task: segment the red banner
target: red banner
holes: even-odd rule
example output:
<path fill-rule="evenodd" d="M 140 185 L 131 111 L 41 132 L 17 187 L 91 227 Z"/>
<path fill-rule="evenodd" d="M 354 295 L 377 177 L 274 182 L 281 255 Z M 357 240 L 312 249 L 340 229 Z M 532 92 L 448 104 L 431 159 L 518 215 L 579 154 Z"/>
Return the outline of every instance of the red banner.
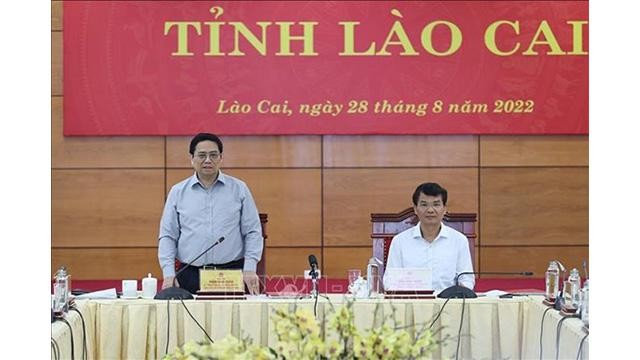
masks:
<path fill-rule="evenodd" d="M 258 134 L 588 134 L 588 2 L 564 1 L 313 2 L 133 1 L 64 1 L 64 135 L 190 135 L 204 130 L 224 135 Z"/>

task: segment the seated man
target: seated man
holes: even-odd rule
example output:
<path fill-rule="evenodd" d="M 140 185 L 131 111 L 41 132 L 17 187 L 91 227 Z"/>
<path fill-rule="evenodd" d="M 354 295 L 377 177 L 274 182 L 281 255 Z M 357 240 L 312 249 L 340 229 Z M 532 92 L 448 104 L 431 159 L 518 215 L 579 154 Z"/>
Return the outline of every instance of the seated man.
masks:
<path fill-rule="evenodd" d="M 432 273 L 432 282 L 433 290 L 439 291 L 454 285 L 454 280 L 457 275 L 463 272 L 472 272 L 473 268 L 469 248 L 468 240 L 465 235 L 443 224 L 442 220 L 446 212 L 447 190 L 436 183 L 423 183 L 417 187 L 413 195 L 414 210 L 419 221 L 417 225 L 402 232 L 394 237 L 390 246 L 386 268 L 429 268 Z M 473 290 L 475 283 L 475 277 L 471 274 L 466 274 L 459 277 L 459 284 Z"/>

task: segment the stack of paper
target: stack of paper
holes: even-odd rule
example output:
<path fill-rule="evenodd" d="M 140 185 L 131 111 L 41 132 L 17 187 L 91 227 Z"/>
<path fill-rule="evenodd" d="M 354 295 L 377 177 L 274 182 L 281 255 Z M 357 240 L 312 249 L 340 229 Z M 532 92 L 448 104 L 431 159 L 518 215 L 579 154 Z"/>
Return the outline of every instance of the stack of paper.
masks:
<path fill-rule="evenodd" d="M 117 297 L 116 289 L 115 288 L 111 288 L 109 289 L 101 290 L 83 294 L 75 296 L 75 299 L 116 299 Z"/>

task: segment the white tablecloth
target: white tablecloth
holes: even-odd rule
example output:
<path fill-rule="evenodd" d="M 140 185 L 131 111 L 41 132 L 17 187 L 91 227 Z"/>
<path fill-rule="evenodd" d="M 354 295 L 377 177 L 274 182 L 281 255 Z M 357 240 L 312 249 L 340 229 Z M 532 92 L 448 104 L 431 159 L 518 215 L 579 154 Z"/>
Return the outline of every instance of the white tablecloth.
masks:
<path fill-rule="evenodd" d="M 85 300 L 77 303 L 87 323 L 87 344 L 89 359 L 156 359 L 164 356 L 167 342 L 167 324 L 169 329 L 169 351 L 189 340 L 203 340 L 207 337 L 186 312 L 180 301 L 120 300 Z M 459 355 L 461 359 L 539 359 L 540 325 L 545 308 L 540 297 L 516 297 L 511 299 L 482 298 L 466 300 Z M 251 298 L 247 300 L 189 300 L 184 302 L 191 313 L 201 323 L 215 342 L 230 333 L 238 337 L 248 337 L 261 344 L 273 346 L 277 339 L 269 316 L 275 307 L 306 308 L 313 312 L 313 301 L 309 299 L 298 300 L 284 299 Z M 381 300 L 357 299 L 354 305 L 355 325 L 362 330 L 381 324 L 384 318 L 391 325 L 395 316 L 395 326 L 429 324 L 446 301 L 442 299 L 420 300 Z M 449 339 L 432 354 L 434 358 L 454 358 L 463 300 L 451 299 L 433 329 L 437 330 L 436 339 Z M 559 359 L 575 359 L 580 341 L 585 334 L 580 319 L 567 319 L 562 323 L 560 335 Z M 556 327 L 561 318 L 554 309 L 545 315 L 543 335 L 543 359 L 556 359 Z M 66 324 L 58 322 L 52 325 L 52 336 L 58 343 L 64 360 L 70 358 L 70 334 Z M 317 312 L 320 319 L 329 318 L 333 307 L 341 307 L 345 302 L 342 296 L 331 295 L 330 300 L 319 298 Z M 82 324 L 78 315 L 71 311 L 67 318 L 73 326 L 75 358 L 80 360 L 82 348 Z M 583 346 L 582 359 L 588 359 L 588 337 Z M 327 337 L 333 336 L 325 328 Z"/>
<path fill-rule="evenodd" d="M 69 325 L 61 320 L 57 320 L 51 324 L 51 337 L 52 341 L 51 354 L 51 359 L 56 359 L 59 350 L 60 359 L 83 359 L 84 352 L 90 358 L 95 358 L 95 346 L 96 342 L 95 331 L 95 307 L 88 301 L 81 301 L 76 304 L 77 311 L 70 310 L 64 317 Z M 83 330 L 83 317 L 84 319 L 84 333 Z M 73 337 L 73 347 L 71 340 Z"/>
<path fill-rule="evenodd" d="M 587 333 L 583 326 L 583 322 L 578 318 L 563 318 L 558 311 L 554 310 L 544 311 L 549 308 L 542 303 L 542 297 L 532 297 L 532 301 L 529 301 L 525 306 L 525 312 L 523 321 L 524 327 L 522 359 L 539 359 L 541 346 L 540 337 L 542 332 L 542 359 L 571 359 L 575 360 L 578 356 L 578 351 L 580 347 L 580 342 L 584 339 L 580 359 L 589 359 L 589 337 L 584 338 Z"/>

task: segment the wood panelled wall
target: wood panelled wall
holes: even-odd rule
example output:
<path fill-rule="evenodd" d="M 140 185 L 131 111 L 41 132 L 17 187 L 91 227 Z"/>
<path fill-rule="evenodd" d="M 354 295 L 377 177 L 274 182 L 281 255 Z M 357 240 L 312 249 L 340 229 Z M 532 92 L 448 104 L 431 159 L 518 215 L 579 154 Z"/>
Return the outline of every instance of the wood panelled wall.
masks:
<path fill-rule="evenodd" d="M 346 277 L 347 268 L 364 268 L 371 253 L 369 213 L 399 211 L 411 205 L 411 195 L 417 184 L 426 181 L 439 182 L 450 191 L 449 211 L 478 213 L 476 263 L 481 271 L 504 271 L 531 270 L 541 278 L 550 259 L 559 258 L 568 266 L 577 266 L 588 257 L 588 136 L 426 136 L 406 135 L 397 136 L 222 136 L 225 144 L 223 170 L 246 181 L 253 193 L 260 212 L 268 213 L 267 270 L 269 274 L 301 274 L 311 253 L 319 257 L 326 277 Z M 107 279 L 140 278 L 149 272 L 161 278 L 157 257 L 157 239 L 159 222 L 166 194 L 171 185 L 191 174 L 188 158 L 188 137 L 64 137 L 62 133 L 64 92 L 62 70 L 62 1 L 52 1 L 52 8 L 52 256 L 52 272 L 63 263 L 69 267 L 74 279 Z"/>

